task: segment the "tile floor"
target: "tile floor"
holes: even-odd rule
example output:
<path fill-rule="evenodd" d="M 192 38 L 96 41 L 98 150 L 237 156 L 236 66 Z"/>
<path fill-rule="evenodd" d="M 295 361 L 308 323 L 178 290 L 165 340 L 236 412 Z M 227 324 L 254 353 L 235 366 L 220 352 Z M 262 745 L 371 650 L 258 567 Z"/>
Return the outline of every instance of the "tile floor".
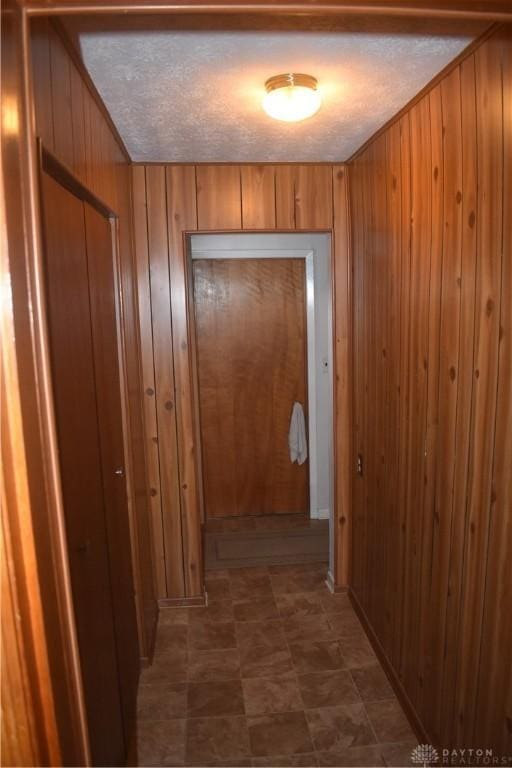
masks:
<path fill-rule="evenodd" d="M 138 758 L 140 766 L 407 766 L 411 750 L 417 742 L 345 594 L 331 595 L 325 587 L 325 564 L 309 564 L 236 569 L 207 573 L 208 608 L 165 608 L 160 613 L 154 663 L 141 674 L 138 708 Z"/>

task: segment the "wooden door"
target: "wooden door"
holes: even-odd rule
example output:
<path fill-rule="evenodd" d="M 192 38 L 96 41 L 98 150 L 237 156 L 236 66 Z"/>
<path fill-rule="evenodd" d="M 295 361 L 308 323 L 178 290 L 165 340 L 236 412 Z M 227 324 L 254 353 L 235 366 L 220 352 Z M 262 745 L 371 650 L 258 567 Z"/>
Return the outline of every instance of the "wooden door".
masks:
<path fill-rule="evenodd" d="M 112 224 L 85 201 L 84 206 L 94 364 L 102 475 L 106 514 L 106 523 L 115 634 L 125 732 L 131 732 L 134 725 L 136 710 L 136 692 L 138 683 L 139 659 L 127 497 L 124 464 L 124 451 L 117 336 L 116 297 L 116 284 L 113 266 Z"/>
<path fill-rule="evenodd" d="M 307 392 L 307 364 L 305 302 L 305 270 L 303 259 L 200 259 L 193 262 L 199 392 L 205 507 L 207 517 L 218 517 L 308 512 L 308 462 L 300 466 L 290 462 L 288 446 L 289 424 L 294 401 L 302 402 L 306 414 Z"/>
<path fill-rule="evenodd" d="M 43 174 L 43 198 L 46 282 L 51 361 L 68 551 L 82 674 L 93 763 L 97 765 L 119 765 L 124 763 L 125 739 L 120 683 L 119 646 L 116 642 L 116 618 L 118 634 L 120 618 L 133 612 L 133 586 L 127 574 L 120 571 L 114 548 L 125 547 L 129 558 L 128 522 L 123 477 L 112 473 L 112 468 L 122 467 L 119 445 L 121 425 L 114 401 L 119 399 L 116 341 L 115 308 L 112 284 L 107 277 L 103 292 L 98 285 L 112 270 L 112 242 L 109 234 L 108 247 L 89 222 L 91 215 L 84 203 L 47 175 Z M 123 641 L 128 648 L 134 647 L 132 629 L 125 622 L 126 634 Z M 121 579 L 125 590 L 124 609 L 119 611 L 119 583 Z M 120 537 L 114 547 L 111 535 Z M 121 516 L 124 520 L 125 534 L 121 530 Z"/>

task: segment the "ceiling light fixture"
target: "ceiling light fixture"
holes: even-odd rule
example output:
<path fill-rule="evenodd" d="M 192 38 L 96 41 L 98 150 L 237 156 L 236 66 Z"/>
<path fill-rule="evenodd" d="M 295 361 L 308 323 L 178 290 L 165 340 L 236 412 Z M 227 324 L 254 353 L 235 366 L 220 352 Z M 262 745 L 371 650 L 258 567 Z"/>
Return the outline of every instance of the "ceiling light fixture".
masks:
<path fill-rule="evenodd" d="M 266 81 L 265 86 L 267 92 L 262 103 L 263 108 L 270 117 L 281 121 L 292 122 L 300 121 L 310 117 L 316 113 L 321 105 L 321 96 L 318 90 L 318 83 L 315 77 L 305 74 L 289 73 L 271 77 Z"/>

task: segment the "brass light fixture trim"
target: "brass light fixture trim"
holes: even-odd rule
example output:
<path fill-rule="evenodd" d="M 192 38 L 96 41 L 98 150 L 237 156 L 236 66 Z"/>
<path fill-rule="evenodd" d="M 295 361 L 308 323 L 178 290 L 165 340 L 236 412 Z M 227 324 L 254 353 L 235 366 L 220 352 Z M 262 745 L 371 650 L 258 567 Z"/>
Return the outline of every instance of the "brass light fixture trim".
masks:
<path fill-rule="evenodd" d="M 318 82 L 315 77 L 307 74 L 299 73 L 287 73 L 276 75 L 271 77 L 265 82 L 265 86 L 267 93 L 280 88 L 292 86 L 299 86 L 311 89 L 312 90 L 317 90 Z"/>

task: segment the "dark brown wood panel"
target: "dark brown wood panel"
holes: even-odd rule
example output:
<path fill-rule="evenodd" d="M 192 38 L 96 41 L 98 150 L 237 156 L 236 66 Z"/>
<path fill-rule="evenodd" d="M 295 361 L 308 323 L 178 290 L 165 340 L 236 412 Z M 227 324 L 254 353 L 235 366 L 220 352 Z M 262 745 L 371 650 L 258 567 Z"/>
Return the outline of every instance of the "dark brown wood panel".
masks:
<path fill-rule="evenodd" d="M 207 518 L 279 513 L 308 512 L 308 479 L 307 464 L 292 464 L 289 457 L 288 432 L 294 401 L 302 403 L 306 412 L 307 394 L 305 296 L 305 269 L 303 260 L 289 259 L 244 260 L 239 259 L 193 261 L 204 490 Z"/>
<path fill-rule="evenodd" d="M 44 18 L 31 21 L 32 63 L 36 132 L 46 148 L 50 150 L 99 198 L 118 214 L 120 285 L 122 292 L 122 329 L 125 345 L 125 402 L 127 411 L 129 443 L 126 447 L 129 457 L 128 486 L 132 525 L 134 562 L 139 612 L 140 643 L 142 656 L 148 656 L 152 646 L 156 614 L 149 518 L 149 490 L 145 464 L 142 384 L 140 374 L 139 329 L 132 227 L 131 176 L 126 157 L 102 109 L 97 95 L 85 71 L 80 69 L 60 28 L 50 20 Z"/>
<path fill-rule="evenodd" d="M 124 728 L 126 734 L 131 734 L 135 726 L 136 696 L 139 672 L 136 618 L 126 483 L 126 472 L 123 439 L 123 421 L 121 405 L 121 384 L 119 372 L 119 354 L 116 304 L 115 255 L 113 251 L 113 224 L 88 204 L 84 202 L 91 326 L 98 421 L 103 494 L 107 502 L 105 514 L 114 623 Z"/>
<path fill-rule="evenodd" d="M 510 616 L 511 507 L 511 468 L 510 419 L 512 400 L 510 369 L 510 263 L 510 129 L 511 29 L 504 28 L 497 31 L 443 77 L 427 94 L 375 139 L 356 158 L 349 168 L 354 279 L 354 467 L 358 453 L 363 456 L 363 476 L 354 478 L 352 590 L 430 741 L 442 747 L 489 747 L 497 757 L 511 754 Z"/>
<path fill-rule="evenodd" d="M 95 373 L 95 359 L 91 330 L 91 311 L 84 211 L 84 204 L 44 173 L 43 183 L 46 283 L 48 295 L 50 346 L 63 496 L 75 618 L 77 629 L 92 756 L 94 764 L 117 765 L 124 760 L 125 749 L 114 625 L 106 518 L 109 514 L 104 505 L 103 471 L 100 450 L 101 446 Z"/>

